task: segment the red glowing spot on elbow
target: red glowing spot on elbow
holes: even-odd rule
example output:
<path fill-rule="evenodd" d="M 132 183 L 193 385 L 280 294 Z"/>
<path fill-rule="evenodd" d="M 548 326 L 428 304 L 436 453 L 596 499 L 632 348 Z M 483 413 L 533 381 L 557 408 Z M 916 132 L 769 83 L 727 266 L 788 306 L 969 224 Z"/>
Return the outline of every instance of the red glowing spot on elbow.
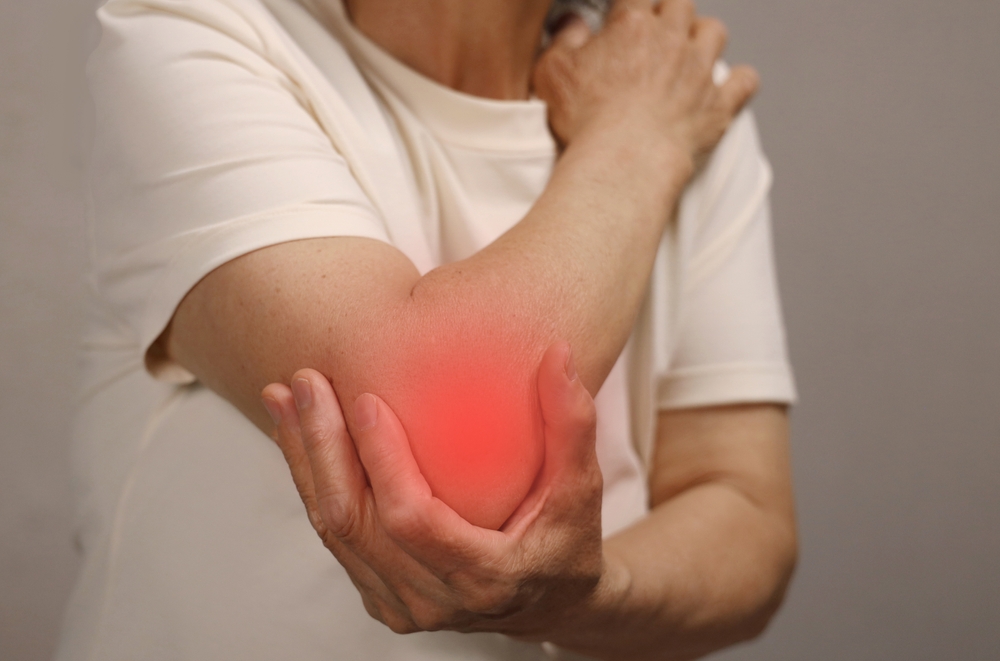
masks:
<path fill-rule="evenodd" d="M 541 421 L 533 377 L 527 377 L 490 354 L 460 359 L 453 355 L 435 364 L 426 363 L 418 382 L 421 386 L 420 392 L 413 393 L 410 409 L 403 418 L 414 457 L 434 495 L 471 523 L 496 530 L 507 520 L 528 493 L 540 468 L 544 452 Z"/>

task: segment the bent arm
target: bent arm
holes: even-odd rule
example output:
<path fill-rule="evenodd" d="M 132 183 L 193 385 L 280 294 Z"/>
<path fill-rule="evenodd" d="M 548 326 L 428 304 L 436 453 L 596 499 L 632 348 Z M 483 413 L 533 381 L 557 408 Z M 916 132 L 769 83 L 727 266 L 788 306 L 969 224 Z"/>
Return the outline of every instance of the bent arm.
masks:
<path fill-rule="evenodd" d="M 497 489 L 512 475 L 529 486 L 537 467 L 523 457 L 541 457 L 534 374 L 544 350 L 558 337 L 570 341 L 584 385 L 596 393 L 625 344 L 642 298 L 661 232 L 689 174 L 689 167 L 669 146 L 619 133 L 605 132 L 570 146 L 557 165 L 547 189 L 524 219 L 499 239 L 471 258 L 435 269 L 422 277 L 397 249 L 374 240 L 341 238 L 299 241 L 266 248 L 230 262 L 205 277 L 182 302 L 163 341 L 167 354 L 236 406 L 263 430 L 272 431 L 258 395 L 267 383 L 288 381 L 296 370 L 310 365 L 330 377 L 341 401 L 352 402 L 363 392 L 377 392 L 400 417 L 431 485 L 443 487 L 445 474 L 454 474 L 444 455 L 473 436 L 492 446 L 513 448 L 495 456 Z M 349 428 L 354 429 L 353 406 L 344 408 Z M 421 463 L 420 448 L 436 454 Z"/>
<path fill-rule="evenodd" d="M 455 508 L 468 495 L 480 504 L 460 514 L 481 525 L 499 526 L 526 494 L 541 460 L 542 438 L 534 376 L 544 350 L 557 338 L 570 342 L 585 387 L 596 393 L 622 350 L 643 296 L 661 234 L 699 155 L 709 152 L 756 88 L 756 75 L 741 69 L 716 88 L 710 71 L 725 42 L 720 24 L 694 19 L 690 3 L 674 2 L 670 11 L 655 12 L 647 3 L 624 3 L 610 15 L 605 29 L 588 41 L 580 26 L 563 30 L 535 68 L 535 88 L 549 103 L 551 126 L 567 147 L 542 195 L 523 220 L 492 244 L 466 260 L 440 267 L 422 277 L 398 250 L 373 241 L 340 239 L 306 241 L 263 249 L 222 266 L 196 285 L 179 307 L 162 344 L 166 353 L 235 405 L 266 432 L 272 429 L 257 398 L 264 385 L 287 381 L 298 368 L 314 367 L 331 378 L 340 401 L 351 402 L 364 392 L 378 393 L 401 419 L 418 464 L 435 493 Z M 349 431 L 357 431 L 351 405 L 345 410 Z"/>

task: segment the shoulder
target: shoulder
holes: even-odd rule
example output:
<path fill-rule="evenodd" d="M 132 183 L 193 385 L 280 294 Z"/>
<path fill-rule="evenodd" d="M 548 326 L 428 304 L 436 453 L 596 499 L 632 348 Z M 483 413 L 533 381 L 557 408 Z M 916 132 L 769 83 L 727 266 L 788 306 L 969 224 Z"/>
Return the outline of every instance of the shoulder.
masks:
<path fill-rule="evenodd" d="M 752 226 L 766 217 L 761 212 L 767 205 L 773 179 L 771 167 L 762 148 L 755 117 L 751 109 L 744 109 L 733 121 L 707 162 L 691 181 L 681 203 L 678 219 L 678 229 L 682 246 L 687 254 L 690 268 L 701 261 L 701 257 L 712 254 L 719 258 L 729 253 Z M 715 78 L 717 83 L 725 80 L 729 72 L 728 66 L 721 62 L 716 65 Z"/>
<path fill-rule="evenodd" d="M 88 79 L 99 115 L 106 110 L 124 116 L 126 122 L 139 111 L 190 105 L 186 99 L 197 96 L 251 116 L 260 103 L 235 107 L 237 99 L 250 88 L 283 96 L 309 114 L 333 138 L 341 124 L 353 129 L 360 109 L 370 114 L 375 99 L 350 53 L 297 0 L 110 0 L 97 12 L 103 35 L 88 64 Z"/>
<path fill-rule="evenodd" d="M 188 61 L 197 61 L 203 65 L 227 63 L 256 74 L 277 71 L 295 83 L 311 82 L 312 64 L 302 41 L 326 39 L 334 50 L 343 50 L 331 34 L 321 29 L 306 9 L 293 0 L 155 0 L 109 0 L 97 13 L 103 37 L 91 57 L 89 68 L 92 78 L 103 69 L 114 68 L 123 71 L 133 69 L 148 72 L 150 66 L 182 66 Z M 336 64 L 342 69 L 354 69 L 350 60 L 344 52 Z"/>
<path fill-rule="evenodd" d="M 220 34 L 239 39 L 248 44 L 263 44 L 263 35 L 256 33 L 254 29 L 275 21 L 260 0 L 108 0 L 97 12 L 103 28 L 124 29 L 151 27 L 155 30 L 169 31 L 172 27 L 184 23 L 199 24 L 215 30 Z"/>
<path fill-rule="evenodd" d="M 102 31 L 101 38 L 88 63 L 88 78 L 94 98 L 99 107 L 109 104 L 131 104 L 139 99 L 168 102 L 188 89 L 247 73 L 262 77 L 281 77 L 267 51 L 264 35 L 275 26 L 269 26 L 259 4 L 252 0 L 111 0 L 97 12 Z"/>

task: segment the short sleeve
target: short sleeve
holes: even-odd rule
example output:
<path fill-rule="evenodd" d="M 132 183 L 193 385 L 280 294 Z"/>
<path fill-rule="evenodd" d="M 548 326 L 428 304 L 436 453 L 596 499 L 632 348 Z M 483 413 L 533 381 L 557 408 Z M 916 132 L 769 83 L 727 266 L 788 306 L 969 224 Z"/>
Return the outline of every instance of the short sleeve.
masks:
<path fill-rule="evenodd" d="M 259 32 L 239 15 L 239 2 L 112 0 L 98 12 L 104 33 L 87 69 L 97 115 L 90 173 L 92 258 L 98 298 L 141 357 L 162 332 L 183 297 L 204 275 L 228 261 L 259 248 L 297 239 L 334 236 L 356 236 L 388 241 L 385 224 L 358 184 L 349 167 L 311 113 L 307 97 L 292 78 L 275 65 Z M 146 366 L 158 379 L 187 382 L 194 377 L 154 356 Z"/>
<path fill-rule="evenodd" d="M 697 202 L 682 211 L 679 230 L 682 268 L 676 327 L 667 373 L 659 379 L 657 391 L 658 408 L 664 409 L 753 402 L 791 403 L 797 397 L 788 359 L 772 249 L 769 193 L 772 180 L 771 168 L 762 154 L 752 114 L 745 112 L 737 118 L 697 182 Z"/>

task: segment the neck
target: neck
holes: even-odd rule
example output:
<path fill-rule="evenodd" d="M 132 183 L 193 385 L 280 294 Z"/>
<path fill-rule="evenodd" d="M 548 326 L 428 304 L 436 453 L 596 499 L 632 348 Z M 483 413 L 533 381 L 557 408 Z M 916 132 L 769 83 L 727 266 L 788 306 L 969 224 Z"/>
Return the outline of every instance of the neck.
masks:
<path fill-rule="evenodd" d="M 465 93 L 494 99 L 525 99 L 529 96 L 531 72 L 538 51 L 544 22 L 551 0 L 343 0 L 352 21 L 359 30 L 394 57 L 420 73 L 444 85 Z"/>

